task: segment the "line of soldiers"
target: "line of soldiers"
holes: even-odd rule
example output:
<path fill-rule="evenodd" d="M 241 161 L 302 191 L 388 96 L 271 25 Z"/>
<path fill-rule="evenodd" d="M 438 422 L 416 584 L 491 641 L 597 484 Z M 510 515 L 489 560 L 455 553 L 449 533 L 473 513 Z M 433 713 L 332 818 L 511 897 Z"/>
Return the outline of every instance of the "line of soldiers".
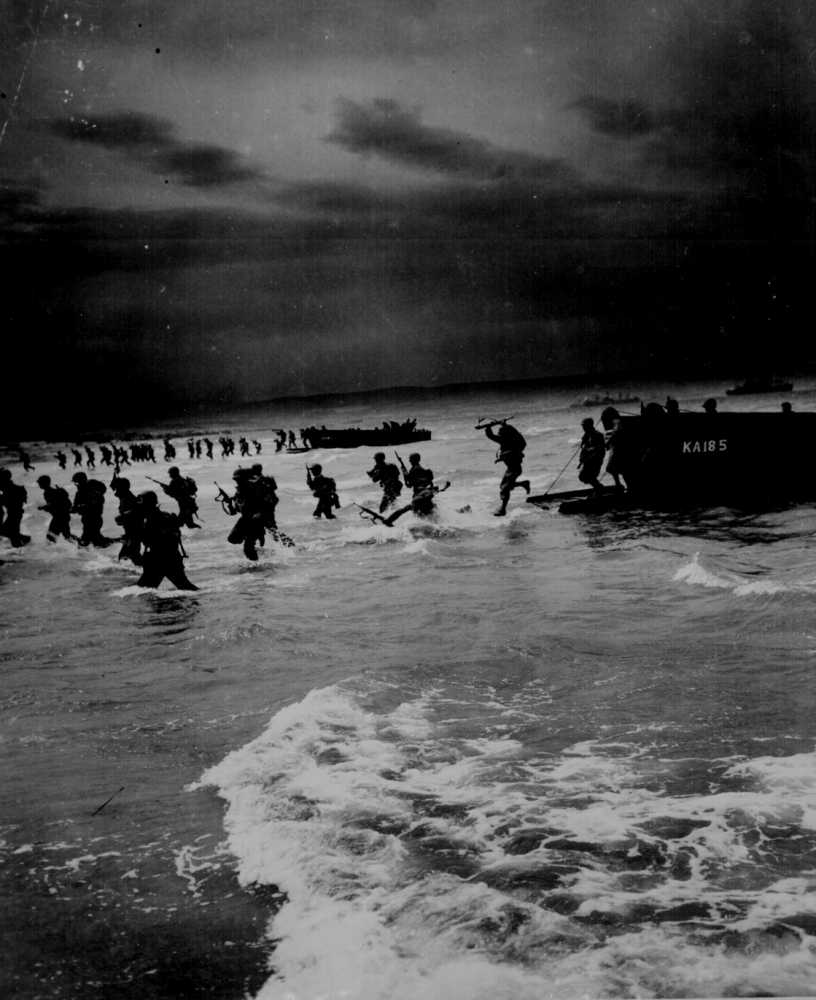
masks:
<path fill-rule="evenodd" d="M 145 461 L 156 462 L 155 452 L 152 445 L 146 444 L 135 444 L 130 446 L 130 455 L 125 447 L 113 444 L 109 447 L 103 444 L 99 446 L 101 455 L 101 464 L 109 466 L 131 464 L 131 459 L 135 462 Z M 84 446 L 85 455 L 83 456 L 82 449 L 69 449 L 74 457 L 74 467 L 82 467 L 84 458 L 86 467 L 94 469 L 96 465 L 95 452 L 88 446 Z M 62 450 L 58 450 L 54 455 L 61 469 L 66 469 L 67 457 Z"/>
<path fill-rule="evenodd" d="M 192 477 L 182 476 L 177 466 L 169 467 L 167 484 L 148 477 L 179 505 L 177 514 L 161 511 L 154 490 L 135 496 L 116 462 L 110 488 L 118 500 L 117 524 L 123 529 L 119 559 L 127 559 L 143 569 L 138 585 L 156 587 L 165 576 L 181 589 L 197 589 L 184 574 L 181 528 L 198 529 L 197 487 Z M 226 513 L 239 518 L 227 537 L 231 544 L 242 545 L 245 557 L 256 562 L 267 532 L 284 545 L 295 544 L 276 526 L 277 484 L 272 476 L 264 475 L 260 464 L 234 471 L 235 492 L 231 495 L 219 487 L 217 499 Z M 89 478 L 85 472 L 76 472 L 72 477 L 76 490 L 73 500 L 46 475 L 38 479 L 45 503 L 39 508 L 52 515 L 46 533 L 50 542 L 62 537 L 86 546 L 107 547 L 115 541 L 102 535 L 103 511 L 107 487 L 101 481 Z M 398 466 L 386 461 L 385 452 L 377 452 L 367 476 L 383 490 L 378 513 L 359 505 L 362 516 L 369 516 L 390 527 L 408 511 L 426 519 L 434 513 L 436 495 L 450 487 L 449 481 L 437 487 L 432 470 L 422 467 L 419 453 L 409 454 L 408 467 L 397 453 Z M 477 425 L 499 446 L 496 461 L 505 463 L 506 471 L 500 485 L 501 504 L 497 516 L 505 513 L 511 492 L 516 488 L 530 489 L 529 481 L 519 481 L 526 442 L 521 434 L 504 419 Z M 0 505 L 6 513 L 0 529 L 16 547 L 30 541 L 19 529 L 27 496 L 24 486 L 13 483 L 8 469 L 0 472 Z M 333 519 L 340 506 L 335 479 L 323 474 L 321 464 L 306 465 L 306 483 L 317 501 L 313 517 Z M 70 516 L 78 513 L 83 527 L 79 539 L 71 533 Z M 404 486 L 411 490 L 410 503 L 396 508 Z"/>

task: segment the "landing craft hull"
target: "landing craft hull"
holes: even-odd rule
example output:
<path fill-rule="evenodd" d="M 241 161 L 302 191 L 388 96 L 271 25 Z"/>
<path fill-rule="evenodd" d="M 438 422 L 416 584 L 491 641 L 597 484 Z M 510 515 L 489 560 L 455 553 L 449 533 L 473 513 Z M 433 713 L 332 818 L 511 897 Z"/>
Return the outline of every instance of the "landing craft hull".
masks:
<path fill-rule="evenodd" d="M 596 500 L 589 491 L 574 491 L 572 496 L 529 497 L 528 502 L 541 505 L 561 501 L 563 513 L 595 513 L 610 509 L 631 508 L 666 510 L 702 505 L 743 506 L 757 500 L 792 502 L 816 501 L 816 474 L 812 454 L 816 433 L 816 413 L 779 413 L 744 413 L 657 415 L 622 417 L 620 443 L 617 450 L 620 472 L 629 489 L 623 494 L 608 493 Z"/>
<path fill-rule="evenodd" d="M 582 400 L 571 404 L 571 408 L 584 407 L 604 407 L 610 405 L 622 405 L 640 403 L 640 397 L 632 396 L 615 398 L 608 396 L 602 397 L 596 396 L 594 397 L 586 397 Z"/>
<path fill-rule="evenodd" d="M 313 448 L 390 447 L 431 440 L 431 430 L 417 430 L 413 431 L 376 428 L 367 429 L 322 430 L 310 433 L 310 442 Z"/>

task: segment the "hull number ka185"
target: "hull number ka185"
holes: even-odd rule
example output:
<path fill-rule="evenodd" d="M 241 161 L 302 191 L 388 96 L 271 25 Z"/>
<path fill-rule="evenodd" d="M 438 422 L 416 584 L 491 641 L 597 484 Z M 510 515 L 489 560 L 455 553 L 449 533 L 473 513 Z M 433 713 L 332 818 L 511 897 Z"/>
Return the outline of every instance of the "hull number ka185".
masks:
<path fill-rule="evenodd" d="M 721 451 L 727 450 L 727 439 L 721 439 L 713 440 L 695 441 L 683 441 L 682 453 L 685 454 Z"/>

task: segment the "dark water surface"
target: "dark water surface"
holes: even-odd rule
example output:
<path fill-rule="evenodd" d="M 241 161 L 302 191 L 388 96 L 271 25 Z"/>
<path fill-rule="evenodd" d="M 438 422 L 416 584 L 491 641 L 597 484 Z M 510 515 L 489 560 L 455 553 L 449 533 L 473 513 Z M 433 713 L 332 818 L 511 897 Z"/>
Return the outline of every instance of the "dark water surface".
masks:
<path fill-rule="evenodd" d="M 49 446 L 31 445 L 36 471 L 14 476 L 29 489 L 26 549 L 1 548 L 2 637 L 0 895 L 3 935 L 0 994 L 17 998 L 185 997 L 398 1000 L 449 998 L 808 996 L 816 993 L 816 919 L 815 504 L 751 512 L 716 509 L 657 516 L 634 512 L 569 518 L 512 500 L 507 519 L 493 518 L 499 475 L 492 444 L 472 427 L 481 413 L 512 414 L 528 442 L 525 470 L 542 493 L 577 448 L 582 416 L 564 393 L 503 395 L 493 390 L 391 414 L 361 402 L 341 408 L 191 428 L 261 438 L 263 462 L 280 484 L 279 522 L 298 544 L 291 550 L 269 541 L 256 565 L 224 540 L 231 523 L 213 498 L 239 461 L 177 458 L 182 471 L 197 478 L 203 529 L 186 533 L 187 571 L 199 592 L 140 591 L 135 568 L 116 561 L 117 547 L 90 551 L 46 543 L 36 476 L 45 472 L 67 487 Z M 313 521 L 301 455 L 274 455 L 270 426 L 372 425 L 409 416 L 434 432 L 418 449 L 439 480 L 452 481 L 431 524 L 406 515 L 392 530 L 361 520 L 351 500 L 372 504 L 371 451 L 326 451 L 309 457 L 336 479 L 343 506 L 335 523 Z M 161 463 L 127 470 L 137 491 L 166 472 Z M 776 396 L 721 402 L 722 409 L 778 409 Z M 698 408 L 712 386 L 675 387 L 683 407 Z M 813 409 L 816 395 L 794 394 L 795 409 Z M 116 534 L 109 493 L 105 533 Z M 573 464 L 557 487 L 577 485 Z"/>

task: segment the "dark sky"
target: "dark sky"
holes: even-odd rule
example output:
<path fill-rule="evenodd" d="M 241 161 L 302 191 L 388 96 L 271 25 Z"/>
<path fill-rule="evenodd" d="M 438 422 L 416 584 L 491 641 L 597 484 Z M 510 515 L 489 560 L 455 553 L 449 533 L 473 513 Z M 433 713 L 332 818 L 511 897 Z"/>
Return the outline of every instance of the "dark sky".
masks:
<path fill-rule="evenodd" d="M 0 0 L 0 209 L 3 219 L 5 368 L 21 387 L 72 411 L 147 413 L 176 406 L 383 387 L 649 369 L 703 374 L 729 365 L 735 374 L 795 368 L 816 360 L 801 320 L 813 297 L 816 5 L 775 0 L 354 0 L 52 0 Z"/>

